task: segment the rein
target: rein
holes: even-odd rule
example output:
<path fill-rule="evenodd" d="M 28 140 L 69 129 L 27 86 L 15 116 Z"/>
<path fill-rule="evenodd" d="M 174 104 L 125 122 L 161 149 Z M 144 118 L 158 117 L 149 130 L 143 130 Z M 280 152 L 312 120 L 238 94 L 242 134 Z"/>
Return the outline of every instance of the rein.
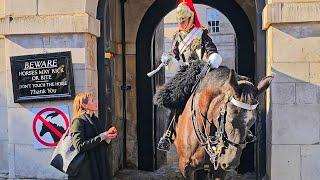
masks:
<path fill-rule="evenodd" d="M 195 133 L 199 142 L 201 146 L 205 146 L 205 149 L 210 158 L 215 170 L 217 170 L 219 166 L 219 162 L 223 149 L 227 146 L 231 145 L 238 148 L 244 149 L 248 143 L 254 142 L 252 141 L 247 142 L 246 139 L 241 143 L 236 143 L 230 140 L 227 136 L 225 132 L 225 121 L 227 113 L 226 107 L 229 102 L 236 106 L 246 110 L 252 110 L 256 109 L 259 103 L 252 105 L 236 100 L 231 94 L 229 90 L 225 95 L 223 101 L 224 104 L 220 107 L 220 115 L 218 118 L 219 122 L 219 126 L 214 136 L 209 136 L 205 129 L 205 125 L 207 122 L 211 125 L 213 121 L 210 123 L 206 116 L 201 113 L 202 117 L 203 117 L 202 122 L 204 129 L 204 134 L 201 130 L 198 123 L 196 115 L 196 111 L 194 107 L 194 103 L 195 93 L 202 78 L 199 78 L 192 91 L 192 101 L 191 103 L 192 121 Z M 253 134 L 249 131 L 250 135 Z"/>

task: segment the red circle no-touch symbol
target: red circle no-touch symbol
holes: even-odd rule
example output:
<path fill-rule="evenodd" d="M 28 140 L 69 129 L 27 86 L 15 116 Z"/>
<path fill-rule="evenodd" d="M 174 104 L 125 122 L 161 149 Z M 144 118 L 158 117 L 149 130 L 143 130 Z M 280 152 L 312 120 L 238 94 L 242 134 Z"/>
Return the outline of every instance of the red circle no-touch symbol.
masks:
<path fill-rule="evenodd" d="M 58 142 L 52 142 L 54 143 L 48 142 L 47 142 L 41 138 L 37 132 L 36 125 L 38 121 L 40 121 L 56 135 L 60 138 L 61 138 L 63 134 L 59 131 L 45 119 L 40 115 L 44 114 L 44 113 L 49 111 L 53 112 L 58 113 L 58 115 L 62 116 L 63 119 L 66 126 L 66 131 L 69 127 L 69 121 L 65 113 L 60 110 L 56 108 L 44 108 L 44 109 L 37 113 L 33 121 L 33 132 L 36 139 L 42 144 L 46 146 L 52 147 L 57 146 Z"/>

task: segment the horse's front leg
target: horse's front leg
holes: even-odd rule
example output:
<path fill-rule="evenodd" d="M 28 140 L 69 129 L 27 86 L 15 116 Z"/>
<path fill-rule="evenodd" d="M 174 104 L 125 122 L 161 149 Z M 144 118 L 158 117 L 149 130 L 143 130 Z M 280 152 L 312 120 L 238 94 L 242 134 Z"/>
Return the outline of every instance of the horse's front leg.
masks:
<path fill-rule="evenodd" d="M 185 169 L 185 179 L 190 180 L 194 180 L 195 179 L 194 175 L 195 169 L 196 168 L 192 167 L 190 164 L 186 166 Z"/>
<path fill-rule="evenodd" d="M 205 153 L 205 149 L 202 145 L 202 147 L 199 147 L 196 151 L 191 157 L 191 161 L 190 165 L 195 168 L 200 167 L 198 166 L 203 165 L 204 157 Z"/>
<path fill-rule="evenodd" d="M 194 178 L 194 172 L 199 169 L 199 168 L 202 163 L 201 159 L 199 159 L 198 156 L 201 158 L 200 155 L 202 152 L 202 150 L 198 149 L 197 153 L 195 154 L 190 158 L 179 158 L 179 169 L 184 178 L 189 180 L 193 180 Z M 190 160 L 191 158 L 191 162 Z"/>
<path fill-rule="evenodd" d="M 190 168 L 188 167 L 190 167 L 189 163 L 190 161 L 183 157 L 180 157 L 179 160 L 179 165 L 178 163 L 179 169 L 184 178 L 188 179 L 190 172 Z"/>

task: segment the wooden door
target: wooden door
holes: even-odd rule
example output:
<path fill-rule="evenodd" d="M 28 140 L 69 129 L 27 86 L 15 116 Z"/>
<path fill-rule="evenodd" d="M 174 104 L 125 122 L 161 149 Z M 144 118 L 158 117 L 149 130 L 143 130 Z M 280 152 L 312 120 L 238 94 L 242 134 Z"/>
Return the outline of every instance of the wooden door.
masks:
<path fill-rule="evenodd" d="M 166 163 L 166 153 L 157 149 L 157 145 L 166 128 L 166 122 L 168 118 L 167 111 L 165 108 L 157 107 L 159 106 L 154 106 L 153 110 L 154 126 L 154 146 L 155 152 L 154 156 L 155 160 L 155 167 L 156 169 L 160 168 L 160 166 Z M 161 62 L 161 56 L 163 52 L 164 48 L 164 30 L 163 21 L 161 21 L 154 33 L 152 44 L 152 61 L 153 69 L 155 69 Z M 164 68 L 156 74 L 153 78 L 153 95 L 165 82 L 165 72 Z"/>

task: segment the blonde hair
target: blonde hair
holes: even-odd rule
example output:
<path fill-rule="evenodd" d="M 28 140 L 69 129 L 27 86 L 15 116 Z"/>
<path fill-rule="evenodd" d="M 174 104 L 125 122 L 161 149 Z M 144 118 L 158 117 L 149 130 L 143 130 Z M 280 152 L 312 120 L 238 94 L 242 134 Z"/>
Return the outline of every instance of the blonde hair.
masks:
<path fill-rule="evenodd" d="M 83 106 L 83 104 L 87 104 L 89 99 L 89 97 L 93 97 L 93 94 L 90 92 L 81 92 L 83 93 L 78 93 L 75 98 L 74 100 L 73 109 L 74 116 L 73 120 L 74 119 L 80 116 L 86 112 L 86 111 Z"/>

